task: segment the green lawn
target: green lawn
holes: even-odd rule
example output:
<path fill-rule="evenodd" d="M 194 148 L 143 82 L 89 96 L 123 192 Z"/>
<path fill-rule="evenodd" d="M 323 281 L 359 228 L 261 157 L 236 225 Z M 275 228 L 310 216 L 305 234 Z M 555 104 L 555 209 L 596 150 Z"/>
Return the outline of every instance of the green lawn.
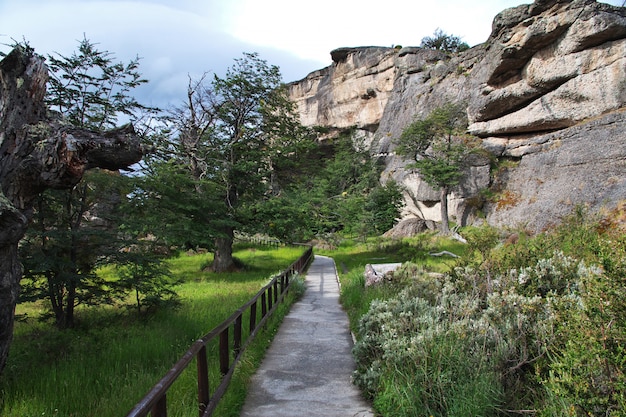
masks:
<path fill-rule="evenodd" d="M 274 274 L 287 267 L 302 254 L 303 248 L 258 249 L 241 247 L 234 255 L 247 266 L 241 273 L 215 274 L 201 269 L 211 261 L 211 254 L 189 256 L 184 254 L 171 260 L 171 270 L 183 282 L 175 288 L 182 303 L 178 309 L 165 309 L 150 315 L 140 317 L 125 308 L 114 307 L 100 308 L 85 308 L 78 311 L 76 328 L 62 331 L 37 318 L 43 303 L 19 305 L 17 312 L 23 319 L 16 324 L 14 339 L 6 369 L 0 379 L 0 415 L 4 417 L 79 416 L 124 416 L 180 357 L 194 341 L 225 319 L 260 290 Z M 243 361 L 242 369 L 231 384 L 233 394 L 224 399 L 225 404 L 218 415 L 238 415 L 238 408 L 245 397 L 245 380 L 253 371 L 271 337 L 273 324 L 268 325 L 268 331 L 258 337 L 255 346 Z M 195 401 L 195 371 L 184 374 L 171 390 L 168 399 L 169 416 L 197 416 Z M 214 367 L 212 378 L 212 391 L 217 384 L 218 372 Z"/>

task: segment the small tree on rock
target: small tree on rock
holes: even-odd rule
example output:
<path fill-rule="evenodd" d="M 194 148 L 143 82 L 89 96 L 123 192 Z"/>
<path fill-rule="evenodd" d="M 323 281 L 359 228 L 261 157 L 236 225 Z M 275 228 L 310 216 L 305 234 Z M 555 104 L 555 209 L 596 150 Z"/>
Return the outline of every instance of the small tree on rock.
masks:
<path fill-rule="evenodd" d="M 467 121 L 464 109 L 459 105 L 447 104 L 432 111 L 429 116 L 424 119 L 413 122 L 403 131 L 397 143 L 396 153 L 410 157 L 415 160 L 407 168 L 417 168 L 422 179 L 435 189 L 440 190 L 441 217 L 442 234 L 449 234 L 448 205 L 448 196 L 452 188 L 457 185 L 462 177 L 463 160 L 472 149 L 472 145 L 459 135 L 463 133 L 467 125 Z"/>
<path fill-rule="evenodd" d="M 437 28 L 432 36 L 424 37 L 421 42 L 421 47 L 425 48 L 439 50 L 448 53 L 462 52 L 469 49 L 469 45 L 461 40 L 460 36 L 446 34 L 443 30 Z"/>

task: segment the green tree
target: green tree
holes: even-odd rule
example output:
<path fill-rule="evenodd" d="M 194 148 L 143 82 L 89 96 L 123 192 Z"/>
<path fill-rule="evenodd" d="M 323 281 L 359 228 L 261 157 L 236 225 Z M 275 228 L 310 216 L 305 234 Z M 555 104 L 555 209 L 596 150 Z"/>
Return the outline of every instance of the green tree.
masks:
<path fill-rule="evenodd" d="M 437 28 L 432 36 L 424 37 L 421 42 L 421 47 L 425 48 L 439 50 L 448 53 L 462 52 L 469 49 L 469 45 L 461 40 L 459 36 L 448 34 L 439 28 Z"/>
<path fill-rule="evenodd" d="M 432 111 L 429 116 L 424 119 L 415 121 L 405 128 L 397 142 L 396 152 L 400 155 L 411 157 L 415 161 L 407 167 L 419 169 L 420 176 L 432 187 L 440 191 L 441 217 L 442 234 L 449 234 L 448 205 L 448 196 L 452 188 L 457 185 L 462 177 L 463 162 L 468 153 L 472 151 L 472 143 L 461 136 L 467 125 L 465 113 L 460 105 L 447 104 Z"/>
<path fill-rule="evenodd" d="M 22 248 L 26 261 L 24 298 L 48 298 L 57 324 L 61 327 L 71 327 L 74 323 L 74 308 L 80 304 L 98 304 L 104 302 L 111 302 L 115 291 L 95 274 L 95 269 L 103 262 L 112 260 L 122 244 L 116 231 L 120 219 L 114 219 L 115 207 L 125 199 L 125 191 L 121 176 L 103 171 L 86 174 L 82 181 L 67 190 L 49 190 L 40 195 L 34 211 L 33 225 Z M 48 56 L 48 64 L 51 74 L 45 102 L 63 121 L 75 127 L 99 132 L 103 132 L 116 127 L 120 116 L 130 118 L 139 111 L 150 110 L 137 102 L 130 94 L 131 90 L 146 82 L 138 71 L 138 59 L 132 60 L 127 64 L 115 63 L 112 53 L 98 50 L 95 45 L 86 38 L 79 42 L 78 51 L 69 56 Z M 133 127 L 127 126 L 116 130 L 134 132 Z"/>
<path fill-rule="evenodd" d="M 288 158 L 303 137 L 299 135 L 300 126 L 293 105 L 289 100 L 278 66 L 270 66 L 256 54 L 244 54 L 243 58 L 235 60 L 235 64 L 227 72 L 225 78 L 215 77 L 213 84 L 214 90 L 220 98 L 220 105 L 218 109 L 219 122 L 211 136 L 211 156 L 218 161 L 215 178 L 220 180 L 223 187 L 222 198 L 228 209 L 229 217 L 238 223 L 238 212 L 246 205 L 267 194 L 277 194 L 280 188 L 280 181 L 273 166 L 283 158 Z M 233 266 L 232 249 L 235 228 L 225 224 L 215 242 L 214 270 L 223 271 Z"/>
<path fill-rule="evenodd" d="M 80 304 L 93 305 L 112 302 L 114 297 L 110 287 L 95 273 L 95 269 L 120 249 L 111 214 L 114 206 L 118 204 L 123 196 L 123 191 L 114 175 L 105 171 L 93 171 L 85 174 L 84 179 L 70 191 L 50 190 L 39 196 L 30 228 L 21 246 L 24 269 L 24 278 L 21 299 L 32 301 L 39 299 L 47 299 L 57 327 L 65 328 L 74 326 L 74 308 Z"/>
<path fill-rule="evenodd" d="M 325 160 L 322 164 L 323 168 L 314 180 L 317 184 L 313 187 L 315 200 L 315 212 L 320 220 L 319 230 L 324 233 L 331 233 L 341 231 L 345 233 L 355 233 L 369 235 L 375 233 L 374 225 L 363 218 L 367 215 L 368 201 L 372 192 L 380 188 L 379 180 L 381 168 L 371 156 L 365 146 L 359 141 L 354 139 L 350 133 L 334 140 L 332 157 Z"/>
<path fill-rule="evenodd" d="M 284 190 L 277 202 L 282 201 L 279 211 L 284 214 L 277 216 L 267 215 L 266 217 L 274 229 L 295 232 L 302 238 L 307 239 L 339 232 L 346 234 L 375 235 L 388 230 L 399 216 L 402 197 L 399 189 L 394 182 L 382 187 L 379 180 L 381 168 L 371 156 L 363 144 L 353 138 L 351 134 L 346 134 L 324 144 L 318 150 L 318 154 L 312 153 L 307 160 L 313 159 L 312 165 L 300 174 L 300 178 Z"/>
<path fill-rule="evenodd" d="M 97 45 L 85 38 L 79 42 L 78 50 L 68 57 L 60 55 L 48 55 L 47 64 L 50 71 L 50 78 L 45 101 L 51 110 L 58 112 L 66 121 L 74 126 L 100 131 L 117 127 L 119 117 L 123 115 L 132 119 L 138 110 L 149 110 L 130 95 L 131 90 L 147 82 L 138 71 L 139 58 L 134 59 L 125 64 L 121 62 L 115 63 L 113 53 L 98 50 Z"/>
<path fill-rule="evenodd" d="M 376 234 L 381 234 L 393 228 L 400 216 L 400 211 L 404 205 L 402 191 L 400 186 L 392 180 L 383 185 L 375 187 L 368 195 L 365 203 L 361 221 L 362 224 L 367 224 Z"/>
<path fill-rule="evenodd" d="M 203 177 L 196 179 L 189 175 L 191 166 L 175 159 L 167 160 L 153 160 L 143 169 L 143 175 L 133 178 L 133 186 L 128 211 L 133 217 L 127 221 L 135 220 L 131 228 L 138 237 L 151 235 L 163 248 L 176 247 L 186 249 L 195 249 L 199 247 L 209 249 L 213 248 L 213 241 L 222 221 L 229 222 L 226 216 L 224 205 L 214 197 L 220 192 L 219 185 Z"/>
<path fill-rule="evenodd" d="M 134 302 L 131 307 L 136 308 L 137 314 L 141 314 L 142 310 L 163 305 L 178 304 L 178 295 L 172 288 L 175 282 L 167 265 L 159 254 L 154 242 L 144 239 L 135 241 L 133 245 L 120 255 L 116 263 L 116 269 L 119 279 L 116 283 L 116 287 L 124 292 L 132 292 Z"/>
<path fill-rule="evenodd" d="M 179 161 L 180 166 L 186 166 L 190 177 L 200 188 L 200 181 L 211 189 L 210 193 L 201 192 L 203 196 L 215 203 L 213 211 L 205 215 L 206 235 L 214 241 L 210 248 L 214 253 L 213 269 L 218 272 L 229 270 L 233 267 L 232 247 L 235 229 L 253 229 L 258 226 L 252 222 L 246 223 L 246 213 L 250 212 L 248 207 L 264 199 L 281 194 L 281 175 L 286 173 L 287 160 L 297 158 L 305 139 L 304 130 L 300 125 L 281 79 L 279 68 L 267 63 L 254 53 L 246 53 L 229 68 L 224 77 L 214 76 L 210 83 L 206 76 L 197 81 L 190 80 L 186 102 L 172 113 L 170 121 L 174 129 L 168 141 L 162 147 L 164 154 Z"/>

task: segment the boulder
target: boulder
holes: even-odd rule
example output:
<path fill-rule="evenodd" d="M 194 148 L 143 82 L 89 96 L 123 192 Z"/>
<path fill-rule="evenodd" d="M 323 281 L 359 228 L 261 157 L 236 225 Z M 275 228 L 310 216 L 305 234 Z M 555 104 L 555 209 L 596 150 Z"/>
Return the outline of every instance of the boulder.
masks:
<path fill-rule="evenodd" d="M 391 281 L 393 278 L 393 272 L 403 264 L 400 263 L 387 263 L 383 264 L 366 264 L 364 273 L 365 281 L 365 287 L 367 287 L 383 283 L 387 281 Z"/>
<path fill-rule="evenodd" d="M 395 238 L 401 238 L 414 236 L 427 231 L 434 231 L 436 228 L 435 222 L 414 217 L 410 217 L 402 220 L 391 229 L 384 234 L 384 237 Z"/>

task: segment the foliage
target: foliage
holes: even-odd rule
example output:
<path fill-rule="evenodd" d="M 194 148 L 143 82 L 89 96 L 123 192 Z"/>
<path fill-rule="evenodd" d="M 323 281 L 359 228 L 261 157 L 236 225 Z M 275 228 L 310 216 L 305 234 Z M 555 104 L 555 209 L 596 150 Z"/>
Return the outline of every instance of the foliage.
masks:
<path fill-rule="evenodd" d="M 364 213 L 362 217 L 362 222 L 369 225 L 370 233 L 381 234 L 391 229 L 397 222 L 400 215 L 400 211 L 403 206 L 403 197 L 401 187 L 394 181 L 392 180 L 387 182 L 384 186 L 378 186 L 371 190 L 363 207 Z"/>
<path fill-rule="evenodd" d="M 322 168 L 318 175 L 308 179 L 304 191 L 308 190 L 310 196 L 309 211 L 316 221 L 316 234 L 333 233 L 341 231 L 345 233 L 361 233 L 360 227 L 365 224 L 360 222 L 366 200 L 371 190 L 379 186 L 379 169 L 367 152 L 352 139 L 351 135 L 347 134 L 334 140 L 332 157 L 322 162 Z"/>
<path fill-rule="evenodd" d="M 133 294 L 133 304 L 128 306 L 136 309 L 137 313 L 141 314 L 142 310 L 170 305 L 175 305 L 179 303 L 178 296 L 172 287 L 177 283 L 173 280 L 169 268 L 150 242 L 141 241 L 126 249 L 126 253 L 119 255 L 116 264 L 116 272 L 119 278 L 115 283 L 115 287 L 119 290 Z"/>
<path fill-rule="evenodd" d="M 589 221 L 578 211 L 558 229 L 531 238 L 520 231 L 517 238 L 504 245 L 500 243 L 505 234 L 493 228 L 473 229 L 470 234 L 468 250 L 454 270 L 443 276 L 426 275 L 419 267 L 406 265 L 396 274 L 412 278 L 399 280 L 406 285 L 398 295 L 372 302 L 369 312 L 362 316 L 359 332 L 360 338 L 354 350 L 358 366 L 354 380 L 373 398 L 376 408 L 384 415 L 501 415 L 503 410 L 531 410 L 538 415 L 598 416 L 602 415 L 621 416 L 626 412 L 624 397 L 626 356 L 623 349 L 626 333 L 625 239 L 616 228 L 609 231 L 601 227 L 606 221 Z M 455 408 L 460 403 L 465 409 Z"/>
<path fill-rule="evenodd" d="M 428 184 L 436 188 L 456 186 L 461 178 L 460 165 L 468 150 L 466 144 L 461 141 L 453 141 L 453 135 L 461 131 L 466 125 L 466 119 L 461 106 L 451 104 L 447 104 L 432 111 L 427 118 L 413 122 L 403 131 L 398 141 L 398 146 L 396 150 L 399 154 L 411 157 L 415 162 L 411 165 L 420 170 L 420 174 Z"/>
<path fill-rule="evenodd" d="M 396 152 L 400 155 L 409 156 L 414 162 L 406 167 L 419 169 L 420 177 L 433 188 L 441 191 L 441 199 L 442 231 L 446 234 L 449 230 L 448 223 L 447 200 L 448 194 L 454 186 L 458 185 L 463 175 L 463 163 L 468 154 L 473 151 L 472 141 L 456 136 L 462 133 L 467 124 L 466 116 L 462 106 L 449 103 L 432 111 L 426 119 L 416 120 L 405 128 L 397 142 Z"/>
<path fill-rule="evenodd" d="M 379 357 L 365 371 L 357 370 L 354 381 L 360 386 L 368 388 L 371 394 L 376 393 L 374 403 L 376 410 L 386 416 L 420 416 L 424 415 L 441 416 L 453 415 L 458 416 L 494 415 L 501 395 L 496 375 L 489 370 L 490 355 L 472 355 L 472 349 L 476 347 L 468 342 L 464 334 L 448 329 L 445 322 L 440 326 L 430 324 L 429 320 L 441 320 L 436 316 L 432 316 L 432 309 L 422 298 L 406 297 L 401 296 L 384 302 L 374 302 L 370 311 L 362 320 L 361 326 L 366 335 L 362 342 L 355 346 L 354 355 L 361 364 L 364 357 L 373 356 Z"/>
<path fill-rule="evenodd" d="M 596 252 L 601 268 L 594 273 L 586 275 L 578 284 L 576 298 L 569 303 L 563 303 L 559 311 L 562 318 L 558 327 L 559 346 L 551 352 L 551 362 L 541 375 L 548 396 L 551 400 L 542 415 L 547 415 L 563 403 L 568 405 L 569 415 L 584 416 L 626 416 L 626 352 L 624 348 L 626 341 L 626 236 L 614 229 L 604 236 L 596 234 L 595 238 L 583 240 L 591 244 L 587 249 Z M 571 236 L 589 236 L 589 224 L 572 228 Z"/>
<path fill-rule="evenodd" d="M 285 242 L 303 242 L 311 239 L 314 235 L 310 232 L 313 222 L 309 211 L 309 204 L 307 192 L 302 192 L 298 189 L 286 188 L 281 191 L 280 195 L 274 196 L 270 198 L 259 200 L 256 204 L 248 206 L 248 210 L 245 213 L 246 219 L 246 223 L 255 224 L 256 231 L 263 233 L 281 240 Z"/>
<path fill-rule="evenodd" d="M 98 131 L 116 127 L 119 116 L 124 115 L 129 117 L 134 115 L 136 111 L 148 108 L 138 103 L 130 94 L 131 90 L 147 82 L 138 71 L 139 58 L 135 58 L 126 64 L 114 62 L 114 56 L 110 52 L 97 50 L 97 45 L 85 38 L 79 42 L 78 50 L 68 57 L 48 55 L 47 64 L 51 75 L 47 92 L 46 102 L 51 109 L 59 113 L 71 125 Z"/>
<path fill-rule="evenodd" d="M 453 53 L 462 52 L 469 49 L 469 45 L 461 40 L 460 36 L 446 34 L 442 29 L 437 28 L 432 36 L 424 37 L 421 42 L 421 47 L 425 48 L 439 50 L 448 53 Z"/>
<path fill-rule="evenodd" d="M 56 324 L 60 327 L 72 327 L 74 323 L 74 311 L 76 306 L 83 304 L 111 303 L 113 299 L 110 287 L 95 274 L 95 269 L 110 256 L 118 251 L 121 244 L 113 227 L 112 208 L 121 200 L 123 191 L 115 175 L 101 171 L 87 172 L 83 181 L 69 191 L 49 190 L 39 196 L 31 225 L 20 248 L 24 265 L 23 289 L 21 299 L 31 301 L 38 299 L 48 299 Z M 109 201 L 103 200 L 104 195 Z"/>
<path fill-rule="evenodd" d="M 134 215 L 125 222 L 133 222 L 140 236 L 150 236 L 165 248 L 174 247 L 182 249 L 191 249 L 204 248 L 210 250 L 214 249 L 214 237 L 219 234 L 219 227 L 236 224 L 227 215 L 225 208 L 221 202 L 207 196 L 218 195 L 220 188 L 218 184 L 205 178 L 195 179 L 189 175 L 189 167 L 183 163 L 175 160 L 168 161 L 154 160 L 144 170 L 144 175 L 132 178 L 132 191 L 127 206 L 129 212 Z"/>
<path fill-rule="evenodd" d="M 129 206 L 123 206 L 129 191 L 125 177 L 106 171 L 87 172 L 80 183 L 68 191 L 49 190 L 39 196 L 33 217 L 34 221 L 21 248 L 25 266 L 23 300 L 47 299 L 58 326 L 64 328 L 74 326 L 74 309 L 81 304 L 113 303 L 116 297 L 125 297 L 125 291 L 130 290 L 128 272 L 119 282 L 106 282 L 94 272 L 103 263 L 117 262 L 124 249 L 137 244 L 142 228 L 130 227 L 132 221 Z M 135 59 L 126 64 L 115 62 L 111 53 L 98 50 L 95 44 L 85 38 L 79 42 L 78 51 L 69 56 L 48 56 L 48 64 L 51 74 L 45 102 L 63 121 L 77 127 L 98 131 L 115 127 L 120 117 L 131 118 L 141 111 L 154 111 L 137 102 L 130 94 L 131 90 L 147 82 L 138 72 L 139 60 Z M 144 271 L 141 282 L 137 281 L 142 273 L 134 271 L 133 291 L 141 288 L 144 298 L 138 297 L 136 301 L 157 303 L 156 298 L 168 296 L 169 289 L 158 283 L 160 275 L 151 275 Z M 149 253 L 137 251 L 133 254 L 144 267 L 157 265 L 158 261 Z M 119 233 L 118 228 L 124 229 L 124 233 Z"/>
<path fill-rule="evenodd" d="M 347 134 L 332 140 L 332 144 L 324 144 L 320 152 L 325 151 L 327 156 L 322 156 L 311 149 L 306 160 L 314 159 L 314 164 L 299 166 L 300 172 L 281 190 L 279 195 L 259 201 L 249 209 L 248 216 L 256 221 L 257 225 L 263 227 L 262 232 L 289 241 L 302 241 L 334 234 L 369 236 L 382 233 L 392 227 L 398 219 L 402 200 L 400 188 L 396 183 L 390 182 L 384 186 L 379 183 L 380 168 L 375 161 L 351 135 Z"/>
<path fill-rule="evenodd" d="M 222 272 L 233 267 L 232 248 L 235 229 L 249 231 L 256 227 L 258 223 L 247 217 L 250 206 L 280 193 L 284 172 L 287 179 L 291 160 L 299 156 L 305 139 L 305 132 L 298 122 L 281 80 L 279 68 L 269 64 L 254 53 L 247 53 L 230 67 L 223 78 L 215 75 L 210 83 L 206 76 L 197 81 L 189 81 L 187 102 L 170 114 L 171 135 L 162 138 L 155 163 L 162 164 L 164 160 L 172 160 L 171 169 L 152 168 L 150 172 L 156 174 L 151 185 L 158 184 L 162 175 L 184 175 L 183 169 L 187 170 L 188 179 L 183 182 L 190 192 L 193 186 L 199 197 L 209 200 L 203 205 L 212 207 L 202 218 L 201 225 L 188 237 L 190 246 L 202 245 L 213 250 L 216 256 L 213 267 Z M 189 198 L 193 193 L 182 193 L 172 205 L 183 205 L 192 209 L 201 205 L 200 201 L 184 201 L 182 197 Z M 201 231 L 205 237 L 200 240 L 194 239 Z M 174 184 L 173 180 L 165 179 L 165 183 Z M 212 240 L 213 244 L 207 245 L 206 240 Z M 142 190 L 138 194 L 154 191 Z M 160 193 L 165 199 L 170 195 Z"/>

